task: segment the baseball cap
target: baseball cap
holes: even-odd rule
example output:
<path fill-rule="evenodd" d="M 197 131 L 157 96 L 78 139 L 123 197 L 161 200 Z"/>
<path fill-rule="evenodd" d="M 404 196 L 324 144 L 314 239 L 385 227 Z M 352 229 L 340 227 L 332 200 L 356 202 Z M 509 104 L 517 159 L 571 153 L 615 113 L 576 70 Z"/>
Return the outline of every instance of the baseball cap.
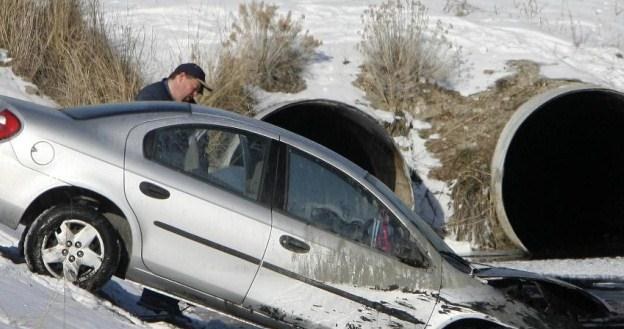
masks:
<path fill-rule="evenodd" d="M 174 70 L 173 74 L 184 73 L 191 76 L 195 78 L 199 81 L 203 88 L 201 89 L 206 89 L 210 91 L 214 90 L 206 84 L 205 79 L 205 72 L 197 64 L 193 63 L 185 63 L 180 65 Z"/>

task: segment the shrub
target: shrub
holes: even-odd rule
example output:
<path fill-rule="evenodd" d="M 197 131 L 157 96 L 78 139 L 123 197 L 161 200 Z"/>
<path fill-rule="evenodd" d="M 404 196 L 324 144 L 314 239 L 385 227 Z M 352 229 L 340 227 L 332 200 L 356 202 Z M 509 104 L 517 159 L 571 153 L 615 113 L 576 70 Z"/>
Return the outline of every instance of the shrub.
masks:
<path fill-rule="evenodd" d="M 540 17 L 543 10 L 544 6 L 539 3 L 538 0 L 517 0 L 519 1 L 514 0 L 513 3 L 516 8 L 525 16 L 530 19 L 537 18 L 535 17 Z"/>
<path fill-rule="evenodd" d="M 241 62 L 234 57 L 228 49 L 222 49 L 212 60 L 208 61 L 203 60 L 204 56 L 195 56 L 194 61 L 200 63 L 206 72 L 206 80 L 209 86 L 213 86 L 213 91 L 204 93 L 204 95 L 200 97 L 199 102 L 205 105 L 228 110 L 246 115 L 250 115 L 256 102 L 252 91 L 248 85 L 249 71 Z"/>
<path fill-rule="evenodd" d="M 452 74 L 459 72 L 459 49 L 455 48 L 446 38 L 447 32 L 440 21 L 431 29 L 426 7 L 417 0 L 390 0 L 378 6 L 370 6 L 362 16 L 363 29 L 361 42 L 358 47 L 363 56 L 362 70 L 356 82 L 367 94 L 375 106 L 399 112 L 414 104 L 419 93 L 419 84 L 427 82 L 440 84 L 447 82 Z"/>
<path fill-rule="evenodd" d="M 456 16 L 460 16 L 460 17 L 469 15 L 469 14 L 476 9 L 466 1 L 468 0 L 446 0 L 446 3 L 443 9 L 445 13 L 451 13 Z"/>
<path fill-rule="evenodd" d="M 214 87 L 214 91 L 200 97 L 199 102 L 206 105 L 225 109 L 250 116 L 257 101 L 254 96 L 254 88 L 259 87 L 267 91 L 296 92 L 306 87 L 303 77 L 306 66 L 315 58 L 315 50 L 321 43 L 302 30 L 301 20 L 293 20 L 291 12 L 284 16 L 277 16 L 278 6 L 253 2 L 239 6 L 238 17 L 232 17 L 234 22 L 230 27 L 222 26 L 220 30 L 227 36 L 213 55 L 195 44 L 192 47 L 192 60 L 205 68 L 208 84 Z"/>
<path fill-rule="evenodd" d="M 98 0 L 3 0 L 0 15 L 0 45 L 8 49 L 14 59 L 13 68 L 16 73 L 35 83 L 49 96 L 63 106 L 131 100 L 142 84 L 137 61 L 141 43 L 126 29 L 118 38 L 119 44 L 114 47 L 109 35 L 111 31 L 104 22 Z"/>
<path fill-rule="evenodd" d="M 239 13 L 233 24 L 229 38 L 224 44 L 225 54 L 233 57 L 233 61 L 247 70 L 247 82 L 269 91 L 297 92 L 305 88 L 303 77 L 305 67 L 315 58 L 315 49 L 320 46 L 321 42 L 302 30 L 302 16 L 299 20 L 293 19 L 291 12 L 284 16 L 277 14 L 278 6 L 253 2 L 239 6 Z"/>

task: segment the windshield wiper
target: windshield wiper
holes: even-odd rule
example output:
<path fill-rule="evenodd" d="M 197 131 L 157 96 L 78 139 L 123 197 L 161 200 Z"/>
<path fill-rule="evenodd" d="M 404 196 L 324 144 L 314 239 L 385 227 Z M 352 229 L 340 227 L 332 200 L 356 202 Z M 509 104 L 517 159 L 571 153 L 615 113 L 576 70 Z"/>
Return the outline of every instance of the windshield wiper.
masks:
<path fill-rule="evenodd" d="M 449 263 L 462 272 L 470 274 L 472 277 L 474 270 L 474 269 L 471 264 L 471 263 L 466 260 L 453 252 L 447 251 L 440 251 L 440 253 Z"/>

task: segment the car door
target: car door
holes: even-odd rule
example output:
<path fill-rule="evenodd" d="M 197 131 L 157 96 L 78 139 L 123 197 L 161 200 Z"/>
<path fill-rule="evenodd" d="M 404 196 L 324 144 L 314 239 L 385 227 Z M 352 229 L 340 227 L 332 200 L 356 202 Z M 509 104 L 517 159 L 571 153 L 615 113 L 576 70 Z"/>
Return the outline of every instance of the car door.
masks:
<path fill-rule="evenodd" d="M 435 305 L 440 285 L 440 262 L 414 234 L 414 226 L 409 230 L 383 202 L 355 179 L 316 157 L 289 146 L 281 149 L 282 157 L 273 214 L 273 228 L 263 263 L 244 303 L 247 306 L 296 325 L 332 328 L 377 328 L 397 327 L 424 328 Z"/>
<path fill-rule="evenodd" d="M 268 167 L 271 139 L 242 129 L 219 124 L 217 119 L 210 119 L 211 123 L 199 124 L 195 118 L 193 122 L 163 121 L 147 123 L 133 129 L 128 137 L 125 167 L 125 191 L 127 199 L 139 221 L 142 239 L 142 259 L 148 270 L 159 276 L 235 303 L 241 303 L 257 271 L 269 237 L 271 221 L 269 202 L 263 189 L 267 188 L 264 179 Z"/>

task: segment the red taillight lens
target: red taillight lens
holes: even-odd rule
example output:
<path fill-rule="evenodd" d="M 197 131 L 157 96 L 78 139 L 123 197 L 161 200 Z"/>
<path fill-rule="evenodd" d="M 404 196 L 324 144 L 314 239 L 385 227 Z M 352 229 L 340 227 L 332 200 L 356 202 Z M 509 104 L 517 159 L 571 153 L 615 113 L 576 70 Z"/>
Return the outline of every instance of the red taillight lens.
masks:
<path fill-rule="evenodd" d="M 0 112 L 0 140 L 6 139 L 11 137 L 19 131 L 21 127 L 21 123 L 17 117 L 12 113 L 6 109 Z"/>

